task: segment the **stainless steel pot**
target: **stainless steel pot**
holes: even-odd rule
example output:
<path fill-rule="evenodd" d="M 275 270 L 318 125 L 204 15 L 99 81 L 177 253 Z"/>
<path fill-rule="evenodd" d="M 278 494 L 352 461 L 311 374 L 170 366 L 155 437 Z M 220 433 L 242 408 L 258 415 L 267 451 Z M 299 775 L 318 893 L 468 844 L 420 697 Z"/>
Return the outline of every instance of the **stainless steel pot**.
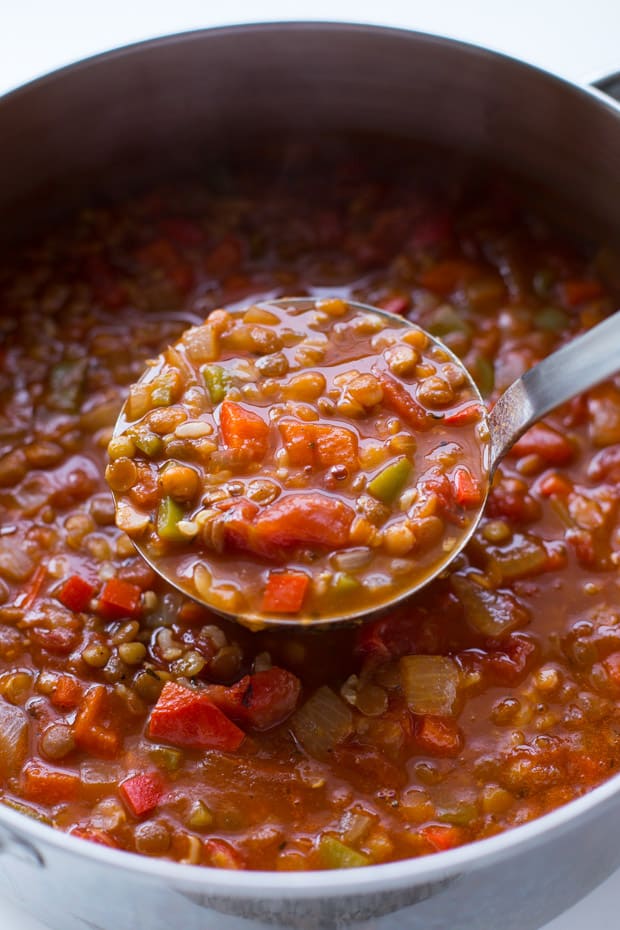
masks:
<path fill-rule="evenodd" d="M 347 128 L 409 134 L 505 164 L 576 209 L 579 224 L 596 220 L 620 239 L 620 106 L 596 89 L 576 86 L 523 63 L 476 47 L 409 32 L 353 25 L 288 23 L 208 30 L 140 44 L 66 68 L 0 99 L 0 198 L 3 234 L 11 238 L 32 228 L 40 213 L 63 212 L 92 192 L 106 190 L 109 177 L 132 185 L 166 165 L 183 170 L 213 140 L 232 139 L 257 127 L 290 131 Z M 357 870 L 321 873 L 240 873 L 184 866 L 123 853 L 75 839 L 0 807 L 0 890 L 59 930 L 171 930 L 262 930 L 266 928 L 388 930 L 488 930 L 500 923 L 504 930 L 532 930 L 575 902 L 620 866 L 620 775 L 586 796 L 532 823 L 472 845 L 430 857 Z M 618 74 L 600 85 L 620 98 Z"/>

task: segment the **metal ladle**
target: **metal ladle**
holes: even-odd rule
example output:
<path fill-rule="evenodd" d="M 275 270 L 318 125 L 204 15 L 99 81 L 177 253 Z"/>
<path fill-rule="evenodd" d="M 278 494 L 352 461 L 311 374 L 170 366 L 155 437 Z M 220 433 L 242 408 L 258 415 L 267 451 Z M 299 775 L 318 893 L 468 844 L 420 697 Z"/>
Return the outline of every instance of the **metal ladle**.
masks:
<path fill-rule="evenodd" d="M 399 590 L 393 598 L 370 611 L 329 615 L 306 619 L 264 617 L 260 614 L 233 615 L 202 601 L 196 592 L 185 587 L 137 540 L 134 544 L 147 563 L 171 585 L 221 615 L 253 628 L 269 625 L 300 625 L 316 627 L 364 619 L 393 606 L 422 588 L 447 569 L 472 536 L 481 519 L 496 468 L 505 455 L 528 428 L 564 402 L 599 383 L 620 370 L 620 312 L 618 312 L 576 338 L 523 374 L 505 390 L 486 417 L 490 438 L 486 467 L 487 480 L 482 502 L 467 531 L 451 551 L 438 561 L 431 571 L 409 589 Z M 388 319 L 392 325 L 421 329 L 405 319 L 382 310 L 349 300 L 348 305 L 363 312 L 371 312 Z M 485 409 L 478 388 L 462 362 L 434 336 L 426 333 L 430 342 L 438 344 L 464 372 L 474 395 Z M 268 308 L 270 304 L 304 310 L 315 301 L 309 298 L 291 298 L 265 301 L 258 304 Z M 122 432 L 127 425 L 122 411 L 115 428 L 115 434 Z"/>

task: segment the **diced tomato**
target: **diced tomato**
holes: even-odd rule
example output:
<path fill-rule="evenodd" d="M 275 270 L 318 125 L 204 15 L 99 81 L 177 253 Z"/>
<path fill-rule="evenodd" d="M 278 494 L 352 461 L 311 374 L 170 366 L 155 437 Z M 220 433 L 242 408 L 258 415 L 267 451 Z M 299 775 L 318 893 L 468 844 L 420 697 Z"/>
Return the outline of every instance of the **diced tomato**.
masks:
<path fill-rule="evenodd" d="M 532 427 L 517 441 L 509 452 L 509 457 L 518 458 L 535 454 L 544 460 L 548 465 L 563 465 L 569 463 L 574 456 L 574 448 L 569 439 L 545 423 L 538 423 Z"/>
<path fill-rule="evenodd" d="M 245 868 L 245 860 L 241 853 L 229 843 L 224 840 L 216 838 L 208 839 L 204 844 L 204 851 L 208 865 L 219 868 L 232 869 L 236 870 Z"/>
<path fill-rule="evenodd" d="M 460 466 L 455 469 L 452 477 L 455 499 L 459 505 L 466 508 L 479 506 L 482 501 L 482 492 L 479 484 L 466 466 Z"/>
<path fill-rule="evenodd" d="M 83 693 L 82 687 L 79 681 L 70 675 L 61 675 L 50 697 L 53 705 L 60 709 L 72 709 L 76 707 L 80 704 Z"/>
<path fill-rule="evenodd" d="M 80 785 L 80 778 L 76 773 L 56 769 L 35 761 L 31 761 L 26 764 L 22 772 L 22 788 L 24 796 L 29 800 L 47 805 L 51 805 L 76 799 Z"/>
<path fill-rule="evenodd" d="M 481 671 L 489 682 L 496 685 L 515 685 L 520 683 L 531 668 L 538 651 L 536 643 L 526 635 L 519 633 L 514 633 L 499 640 L 486 640 L 484 650 L 474 649 L 465 651 L 459 654 L 459 661 L 466 668 L 475 668 Z"/>
<path fill-rule="evenodd" d="M 527 484 L 519 479 L 505 477 L 491 489 L 486 506 L 487 515 L 492 518 L 503 517 L 516 524 L 526 524 L 539 518 L 541 511 L 541 504 L 529 494 Z"/>
<path fill-rule="evenodd" d="M 289 420 L 283 420 L 278 424 L 288 455 L 290 464 L 294 466 L 309 466 L 323 468 L 343 464 L 354 471 L 358 465 L 358 441 L 354 433 L 346 428 L 322 424 Z"/>
<path fill-rule="evenodd" d="M 201 244 L 204 240 L 205 236 L 203 229 L 197 224 L 185 218 L 179 217 L 171 217 L 160 220 L 160 227 L 165 235 L 169 237 L 179 244 L 188 246 Z"/>
<path fill-rule="evenodd" d="M 567 478 L 555 472 L 544 474 L 535 485 L 535 489 L 538 494 L 543 497 L 567 497 L 572 490 L 572 484 Z"/>
<path fill-rule="evenodd" d="M 461 750 L 463 741 L 461 733 L 456 723 L 452 718 L 429 715 L 415 717 L 414 731 L 415 741 L 422 751 L 434 756 L 456 757 Z"/>
<path fill-rule="evenodd" d="M 155 471 L 151 466 L 145 463 L 139 463 L 137 466 L 138 476 L 136 482 L 129 491 L 129 496 L 132 501 L 139 506 L 147 509 L 156 506 L 159 501 L 161 492 Z"/>
<path fill-rule="evenodd" d="M 141 601 L 142 591 L 138 586 L 118 578 L 111 578 L 105 584 L 99 597 L 99 609 L 101 613 L 110 618 L 135 617 L 139 616 L 141 612 Z"/>
<path fill-rule="evenodd" d="M 91 254 L 86 261 L 86 275 L 91 285 L 95 299 L 109 309 L 116 309 L 122 306 L 127 300 L 127 292 L 125 287 L 119 279 L 120 275 L 101 254 Z"/>
<path fill-rule="evenodd" d="M 420 751 L 436 757 L 449 757 L 453 758 L 458 756 L 463 747 L 463 735 L 455 720 L 449 717 L 444 717 L 429 715 L 418 717 L 412 715 L 414 728 L 414 741 Z"/>
<path fill-rule="evenodd" d="M 263 596 L 261 610 L 266 613 L 297 613 L 302 607 L 310 579 L 306 573 L 298 571 L 277 572 L 273 571 L 269 575 L 266 587 Z"/>
<path fill-rule="evenodd" d="M 433 824 L 422 828 L 419 832 L 437 851 L 443 851 L 451 849 L 463 844 L 467 840 L 462 828 L 453 825 Z"/>
<path fill-rule="evenodd" d="M 30 632 L 30 638 L 32 642 L 51 654 L 62 656 L 68 656 L 77 646 L 81 637 L 80 629 L 76 626 L 70 626 L 68 625 L 49 628 L 36 626 Z"/>
<path fill-rule="evenodd" d="M 353 509 L 341 501 L 318 492 L 289 494 L 262 510 L 256 519 L 254 525 L 259 543 L 265 550 L 281 547 L 287 549 L 298 545 L 321 546 L 328 548 L 344 547 L 348 542 L 350 527 L 355 515 Z"/>
<path fill-rule="evenodd" d="M 399 658 L 405 655 L 418 653 L 433 654 L 440 651 L 440 636 L 441 628 L 439 624 L 420 610 L 410 608 L 407 613 L 391 614 L 363 624 L 358 630 L 354 652 L 363 659 L 382 660 Z"/>
<path fill-rule="evenodd" d="M 411 245 L 414 250 L 423 249 L 436 246 L 450 239 L 453 234 L 453 219 L 450 213 L 446 211 L 439 211 L 428 216 L 417 223 L 411 241 Z"/>
<path fill-rule="evenodd" d="M 137 774 L 126 779 L 119 786 L 121 797 L 131 812 L 137 817 L 149 812 L 157 807 L 164 791 L 164 785 L 161 777 L 157 772 Z"/>
<path fill-rule="evenodd" d="M 119 848 L 117 843 L 106 831 L 93 827 L 81 827 L 77 826 L 69 831 L 70 835 L 76 837 L 94 842 L 94 843 L 112 848 Z"/>
<path fill-rule="evenodd" d="M 191 266 L 186 262 L 178 251 L 168 239 L 161 238 L 153 241 L 142 247 L 137 254 L 138 259 L 145 264 L 153 267 L 162 269 L 166 277 L 180 293 L 184 294 L 189 291 L 193 283 L 193 274 Z"/>
<path fill-rule="evenodd" d="M 88 690 L 77 713 L 73 729 L 74 738 L 78 748 L 104 758 L 114 756 L 118 751 L 120 744 L 120 738 L 118 732 L 106 721 L 107 699 L 107 691 L 105 685 L 95 685 Z"/>
<path fill-rule="evenodd" d="M 82 612 L 87 608 L 96 589 L 94 585 L 77 575 L 73 575 L 63 584 L 58 594 L 58 598 L 67 608 L 76 612 Z"/>
<path fill-rule="evenodd" d="M 207 254 L 205 261 L 205 268 L 208 274 L 218 277 L 226 277 L 236 270 L 241 264 L 243 255 L 240 241 L 234 237 L 230 236 L 224 239 Z"/>
<path fill-rule="evenodd" d="M 148 734 L 150 738 L 159 739 L 179 747 L 201 750 L 208 749 L 217 749 L 225 751 L 235 751 L 244 739 L 244 734 L 212 701 L 206 693 L 192 690 L 175 682 L 167 682 L 151 714 L 148 726 Z"/>
<path fill-rule="evenodd" d="M 443 296 L 448 296 L 458 288 L 472 281 L 481 274 L 481 267 L 477 264 L 464 259 L 447 259 L 434 264 L 420 275 L 420 284 L 425 288 Z"/>
<path fill-rule="evenodd" d="M 269 425 L 257 414 L 246 409 L 240 405 L 229 401 L 224 401 L 221 406 L 220 423 L 223 441 L 228 449 L 251 461 L 262 461 L 267 452 L 269 441 Z"/>
<path fill-rule="evenodd" d="M 581 304 L 604 296 L 604 290 L 600 282 L 589 279 L 572 279 L 563 282 L 557 286 L 560 299 L 565 307 L 572 308 L 579 306 Z"/>
<path fill-rule="evenodd" d="M 270 729 L 285 720 L 295 710 L 301 689 L 300 681 L 296 676 L 284 669 L 277 667 L 245 676 L 232 686 L 212 685 L 207 686 L 204 691 L 213 702 L 228 716 L 237 722 L 259 730 Z"/>
<path fill-rule="evenodd" d="M 404 386 L 385 371 L 374 365 L 372 371 L 381 384 L 384 395 L 383 401 L 385 406 L 392 410 L 399 416 L 411 427 L 416 430 L 426 430 L 430 428 L 432 421 L 427 412 L 410 394 Z"/>
<path fill-rule="evenodd" d="M 253 522 L 259 511 L 258 506 L 244 497 L 223 502 L 217 505 L 217 509 L 223 510 L 226 514 L 224 526 L 224 537 L 226 548 L 238 549 L 244 551 L 260 552 L 255 536 Z"/>

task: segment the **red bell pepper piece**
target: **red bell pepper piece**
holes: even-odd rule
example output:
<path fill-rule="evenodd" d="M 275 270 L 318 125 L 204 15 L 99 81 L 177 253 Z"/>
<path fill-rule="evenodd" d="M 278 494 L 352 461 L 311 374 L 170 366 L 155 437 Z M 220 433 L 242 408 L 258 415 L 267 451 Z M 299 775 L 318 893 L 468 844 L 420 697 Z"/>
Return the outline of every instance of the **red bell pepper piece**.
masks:
<path fill-rule="evenodd" d="M 306 573 L 298 571 L 288 571 L 284 572 L 270 572 L 262 601 L 262 611 L 266 613 L 297 613 L 302 607 L 310 579 Z"/>
<path fill-rule="evenodd" d="M 127 616 L 137 617 L 141 612 L 141 589 L 136 585 L 118 578 L 111 578 L 106 583 L 99 597 L 99 611 L 109 618 L 119 618 Z"/>
<path fill-rule="evenodd" d="M 257 414 L 247 410 L 240 405 L 230 401 L 224 401 L 221 406 L 220 423 L 223 441 L 228 449 L 251 461 L 262 461 L 267 451 L 269 443 L 269 425 Z"/>
<path fill-rule="evenodd" d="M 209 749 L 217 749 L 225 751 L 235 751 L 244 739 L 244 734 L 213 702 L 206 692 L 194 691 L 175 682 L 167 682 L 151 714 L 148 726 L 148 736 L 180 747 L 200 750 Z"/>
<path fill-rule="evenodd" d="M 46 563 L 40 563 L 37 567 L 25 590 L 22 593 L 18 602 L 18 606 L 24 610 L 28 610 L 33 606 L 41 591 L 47 575 L 47 567 Z"/>
<path fill-rule="evenodd" d="M 558 287 L 559 295 L 561 301 L 565 307 L 572 308 L 576 307 L 582 303 L 599 298 L 604 296 L 604 290 L 602 286 L 598 281 L 585 279 L 573 279 L 562 282 Z"/>
<path fill-rule="evenodd" d="M 465 842 L 464 831 L 457 826 L 451 825 L 433 824 L 425 827 L 420 830 L 420 835 L 424 837 L 437 851 L 443 851 L 457 847 Z"/>
<path fill-rule="evenodd" d="M 203 690 L 209 697 L 227 716 L 240 723 L 258 730 L 265 730 L 275 726 L 283 721 L 293 712 L 297 704 L 301 688 L 300 680 L 287 670 L 277 667 L 245 676 L 233 686 L 211 685 Z"/>
<path fill-rule="evenodd" d="M 442 422 L 446 425 L 453 426 L 459 426 L 471 424 L 480 420 L 483 412 L 481 404 L 477 402 L 468 403 L 445 415 Z"/>
<path fill-rule="evenodd" d="M 392 410 L 414 430 L 425 430 L 429 429 L 433 421 L 425 409 L 415 400 L 404 386 L 384 370 L 375 365 L 371 370 L 382 386 L 384 396 L 382 401 L 386 407 Z"/>
<path fill-rule="evenodd" d="M 76 612 L 82 612 L 87 608 L 96 589 L 95 586 L 78 575 L 73 575 L 64 582 L 58 594 L 58 598 L 63 605 Z"/>
<path fill-rule="evenodd" d="M 158 773 L 140 773 L 125 779 L 120 785 L 120 793 L 123 800 L 133 815 L 138 817 L 156 808 L 164 792 L 163 782 Z"/>
<path fill-rule="evenodd" d="M 409 297 L 402 295 L 396 295 L 394 296 L 385 298 L 379 301 L 378 306 L 387 312 L 397 315 L 403 315 L 410 309 L 411 301 Z"/>

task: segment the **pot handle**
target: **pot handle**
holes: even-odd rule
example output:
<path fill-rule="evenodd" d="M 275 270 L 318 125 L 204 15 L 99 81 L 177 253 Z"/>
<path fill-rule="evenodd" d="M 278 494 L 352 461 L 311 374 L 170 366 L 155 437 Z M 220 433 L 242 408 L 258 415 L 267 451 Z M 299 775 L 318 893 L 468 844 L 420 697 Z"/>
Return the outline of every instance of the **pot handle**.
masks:
<path fill-rule="evenodd" d="M 616 71 L 608 75 L 606 75 L 592 82 L 593 86 L 605 93 L 620 103 L 620 71 Z"/>

